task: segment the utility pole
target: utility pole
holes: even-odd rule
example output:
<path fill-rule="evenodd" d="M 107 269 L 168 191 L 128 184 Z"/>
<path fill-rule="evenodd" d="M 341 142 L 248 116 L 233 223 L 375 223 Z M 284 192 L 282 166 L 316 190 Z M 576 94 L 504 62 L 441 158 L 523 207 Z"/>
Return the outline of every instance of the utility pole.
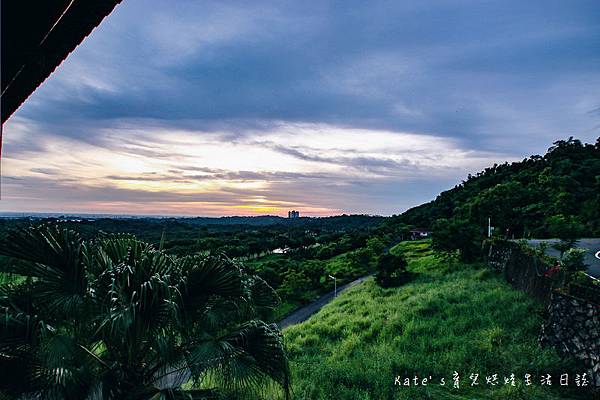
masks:
<path fill-rule="evenodd" d="M 332 276 L 333 275 L 328 275 L 330 278 L 334 280 L 334 297 L 337 297 L 337 282 L 336 277 Z"/>
<path fill-rule="evenodd" d="M 488 238 L 491 238 L 491 217 L 488 217 Z"/>

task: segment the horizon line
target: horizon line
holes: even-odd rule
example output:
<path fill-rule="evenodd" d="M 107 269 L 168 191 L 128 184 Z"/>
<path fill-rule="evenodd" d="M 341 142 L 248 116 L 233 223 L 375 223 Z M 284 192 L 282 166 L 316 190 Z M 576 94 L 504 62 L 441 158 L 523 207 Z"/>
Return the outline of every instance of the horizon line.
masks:
<path fill-rule="evenodd" d="M 213 216 L 191 215 L 165 214 L 137 214 L 115 213 L 91 212 L 52 212 L 30 211 L 23 212 L 15 211 L 0 211 L 0 218 L 15 218 L 38 217 L 44 216 L 49 217 L 111 217 L 134 218 L 156 218 L 160 219 L 169 218 L 187 219 L 198 218 L 214 219 L 227 218 L 254 218 L 269 217 L 274 218 L 289 219 L 289 217 L 271 214 L 251 215 L 227 215 Z M 360 216 L 377 217 L 386 218 L 394 215 L 388 215 L 361 213 L 340 213 L 342 214 L 320 215 L 302 215 L 298 218 L 324 218 L 346 216 Z"/>

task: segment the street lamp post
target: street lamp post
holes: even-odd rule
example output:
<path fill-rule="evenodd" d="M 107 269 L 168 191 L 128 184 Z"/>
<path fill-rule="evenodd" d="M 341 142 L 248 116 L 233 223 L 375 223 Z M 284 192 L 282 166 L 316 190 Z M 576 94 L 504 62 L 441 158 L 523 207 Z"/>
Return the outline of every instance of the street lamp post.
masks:
<path fill-rule="evenodd" d="M 334 297 L 337 297 L 337 282 L 336 277 L 332 276 L 333 275 L 328 275 L 330 278 L 334 280 Z"/>

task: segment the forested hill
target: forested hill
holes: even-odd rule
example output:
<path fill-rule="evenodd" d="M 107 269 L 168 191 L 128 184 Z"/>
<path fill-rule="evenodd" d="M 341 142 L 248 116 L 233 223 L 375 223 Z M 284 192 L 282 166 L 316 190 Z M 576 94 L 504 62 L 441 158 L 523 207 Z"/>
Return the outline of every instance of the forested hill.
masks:
<path fill-rule="evenodd" d="M 500 232 L 518 237 L 547 237 L 560 235 L 560 230 L 568 229 L 575 232 L 580 236 L 600 236 L 600 138 L 593 144 L 584 144 L 573 137 L 553 143 L 544 156 L 535 155 L 521 161 L 492 166 L 474 176 L 469 175 L 467 179 L 452 189 L 441 193 L 435 200 L 409 210 L 397 217 L 398 221 L 419 227 L 434 229 L 436 223 L 469 225 L 485 232 L 488 217 L 492 217 L 492 225 Z"/>

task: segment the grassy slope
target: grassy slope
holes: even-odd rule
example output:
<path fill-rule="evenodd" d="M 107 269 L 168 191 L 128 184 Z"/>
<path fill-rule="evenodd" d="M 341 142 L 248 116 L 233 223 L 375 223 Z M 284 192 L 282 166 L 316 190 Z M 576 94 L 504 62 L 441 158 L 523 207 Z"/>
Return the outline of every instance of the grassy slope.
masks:
<path fill-rule="evenodd" d="M 536 341 L 541 322 L 541 306 L 522 293 L 514 290 L 486 269 L 462 265 L 451 268 L 440 264 L 431 254 L 426 242 L 404 242 L 391 251 L 405 251 L 410 261 L 409 269 L 417 274 L 416 280 L 400 288 L 381 289 L 372 280 L 358 287 L 348 290 L 305 323 L 284 330 L 291 361 L 295 399 L 464 399 L 483 398 L 506 399 L 545 399 L 576 398 L 577 393 L 560 391 L 556 384 L 550 389 L 539 386 L 539 374 L 549 373 L 555 376 L 572 368 L 552 351 L 540 349 Z M 482 375 L 498 373 L 500 378 L 514 372 L 518 379 L 528 372 L 536 377 L 534 386 L 468 387 L 468 377 L 473 371 Z M 449 382 L 454 370 L 460 373 L 462 380 L 460 390 L 435 385 L 413 388 L 393 387 L 394 376 L 432 375 L 437 383 L 442 376 Z"/>
<path fill-rule="evenodd" d="M 338 278 L 337 282 L 340 286 L 349 282 L 367 273 L 349 269 L 347 258 L 350 252 L 337 255 L 329 259 L 323 261 L 325 276 L 333 275 Z M 275 322 L 279 321 L 295 310 L 307 304 L 309 301 L 296 301 L 284 299 L 280 305 L 275 310 L 271 316 L 271 321 Z M 284 254 L 270 254 L 248 261 L 244 262 L 250 271 L 254 271 L 262 264 L 271 261 L 275 262 L 285 260 L 288 256 Z M 315 300 L 325 293 L 334 290 L 334 285 L 332 279 L 324 279 L 319 291 L 313 290 L 308 292 L 308 296 Z"/>
<path fill-rule="evenodd" d="M 357 274 L 348 270 L 346 259 L 348 253 L 343 253 L 326 260 L 324 263 L 325 274 L 328 275 L 330 274 L 338 277 L 338 284 L 342 285 L 349 282 L 355 278 Z M 271 317 L 274 322 L 280 321 L 288 315 L 299 308 L 307 304 L 306 302 L 283 300 L 273 313 Z M 329 279 L 325 279 L 322 283 L 321 291 L 311 291 L 310 294 L 314 300 L 318 299 L 323 294 L 333 290 L 334 288 L 333 282 Z M 349 279 L 347 275 L 354 277 Z"/>

